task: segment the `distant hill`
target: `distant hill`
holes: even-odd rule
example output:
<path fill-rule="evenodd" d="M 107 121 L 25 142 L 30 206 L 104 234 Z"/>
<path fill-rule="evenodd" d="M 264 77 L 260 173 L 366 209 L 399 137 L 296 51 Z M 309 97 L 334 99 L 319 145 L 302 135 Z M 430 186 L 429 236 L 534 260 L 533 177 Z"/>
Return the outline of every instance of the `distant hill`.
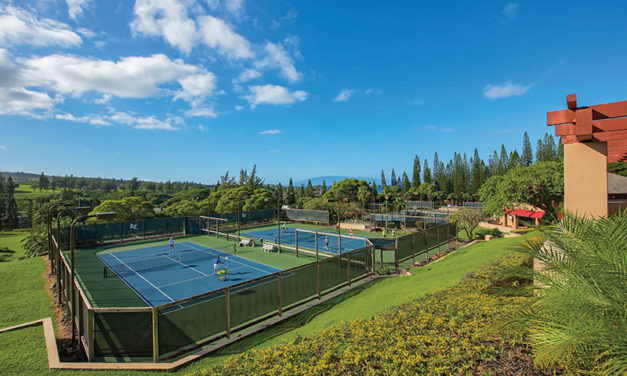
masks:
<path fill-rule="evenodd" d="M 2 175 L 4 179 L 6 179 L 10 176 L 12 178 L 14 182 L 22 184 L 29 182 L 31 180 L 35 179 L 39 179 L 40 175 L 40 174 L 29 173 L 25 172 L 10 172 L 0 171 L 0 175 Z"/>
<path fill-rule="evenodd" d="M 334 183 L 341 180 L 349 178 L 354 178 L 367 181 L 370 185 L 374 180 L 378 186 L 381 184 L 380 179 L 374 178 L 361 177 L 339 176 L 321 176 L 319 177 L 315 177 L 311 178 L 312 185 L 315 186 L 322 185 L 323 181 L 326 183 L 327 187 L 330 187 Z M 304 185 L 306 186 L 308 182 L 306 179 L 302 181 L 294 182 L 294 185 L 297 187 Z"/>

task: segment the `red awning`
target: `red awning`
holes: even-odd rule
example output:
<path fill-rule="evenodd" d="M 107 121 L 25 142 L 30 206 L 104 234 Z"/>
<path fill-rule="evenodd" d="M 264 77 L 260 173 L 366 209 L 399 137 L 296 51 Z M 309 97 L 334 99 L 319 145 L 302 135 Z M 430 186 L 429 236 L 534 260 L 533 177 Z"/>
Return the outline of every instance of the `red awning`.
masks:
<path fill-rule="evenodd" d="M 529 218 L 533 218 L 533 219 L 537 218 L 539 219 L 543 217 L 545 213 L 546 212 L 541 210 L 535 211 L 536 210 L 518 209 L 510 209 L 506 207 L 503 213 L 511 215 L 515 215 L 519 217 Z"/>

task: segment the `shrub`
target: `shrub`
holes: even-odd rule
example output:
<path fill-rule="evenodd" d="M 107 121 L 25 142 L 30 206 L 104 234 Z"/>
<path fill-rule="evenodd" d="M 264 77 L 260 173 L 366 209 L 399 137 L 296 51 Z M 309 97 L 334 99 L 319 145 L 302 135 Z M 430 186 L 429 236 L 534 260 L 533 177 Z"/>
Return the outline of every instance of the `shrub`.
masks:
<path fill-rule="evenodd" d="M 504 234 L 497 228 L 492 228 L 478 227 L 474 232 L 476 238 L 481 239 L 485 239 L 486 234 L 487 235 L 491 235 L 496 237 L 500 237 Z"/>

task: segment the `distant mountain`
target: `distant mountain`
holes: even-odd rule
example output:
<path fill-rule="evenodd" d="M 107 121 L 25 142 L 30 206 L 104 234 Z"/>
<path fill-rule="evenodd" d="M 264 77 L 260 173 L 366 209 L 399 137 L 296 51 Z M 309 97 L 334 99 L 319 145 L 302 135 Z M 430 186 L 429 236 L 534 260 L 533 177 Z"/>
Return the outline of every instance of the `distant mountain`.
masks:
<path fill-rule="evenodd" d="M 349 178 L 354 178 L 367 181 L 370 185 L 374 180 L 378 186 L 381 184 L 380 179 L 376 178 L 359 177 L 341 176 L 321 176 L 319 177 L 312 177 L 311 180 L 313 186 L 323 185 L 322 184 L 324 180 L 328 188 L 334 183 L 341 180 Z M 299 187 L 302 185 L 306 186 L 308 182 L 306 179 L 302 181 L 294 182 L 295 187 Z"/>

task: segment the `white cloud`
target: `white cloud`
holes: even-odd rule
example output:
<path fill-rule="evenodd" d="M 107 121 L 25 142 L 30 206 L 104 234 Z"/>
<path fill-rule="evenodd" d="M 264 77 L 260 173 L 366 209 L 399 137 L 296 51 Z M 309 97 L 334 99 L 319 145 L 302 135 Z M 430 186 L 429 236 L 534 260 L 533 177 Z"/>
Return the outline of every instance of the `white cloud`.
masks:
<path fill-rule="evenodd" d="M 359 91 L 356 89 L 344 89 L 340 91 L 340 92 L 333 100 L 333 102 L 342 102 L 347 101 L 351 97 Z"/>
<path fill-rule="evenodd" d="M 66 0 L 66 2 L 68 9 L 68 13 L 71 18 L 75 20 L 76 20 L 77 16 L 81 15 L 83 12 L 85 7 L 86 7 L 90 4 L 92 0 Z"/>
<path fill-rule="evenodd" d="M 8 6 L 4 10 L 0 10 L 0 44 L 5 46 L 26 44 L 43 47 L 44 46 L 55 46 L 68 47 L 77 46 L 82 43 L 81 37 L 70 29 L 68 25 L 55 20 L 45 18 L 40 19 L 35 15 L 24 9 Z"/>
<path fill-rule="evenodd" d="M 4 145 L 0 145 L 0 150 L 4 150 L 8 148 Z"/>
<path fill-rule="evenodd" d="M 186 83 L 185 78 L 199 73 L 200 68 L 186 64 L 180 60 L 170 60 L 166 55 L 158 54 L 147 57 L 125 57 L 116 62 L 91 58 L 62 55 L 54 55 L 26 60 L 24 62 L 25 69 L 24 73 L 32 82 L 34 86 L 45 86 L 64 94 L 80 95 L 92 91 L 124 98 L 143 98 L 158 94 L 162 90 L 158 85 L 177 80 L 183 81 L 187 87 L 183 86 L 183 91 L 177 93 L 183 97 L 191 97 L 199 87 Z M 203 85 L 207 87 L 206 79 Z"/>
<path fill-rule="evenodd" d="M 250 104 L 252 109 L 260 104 L 289 104 L 298 101 L 304 101 L 307 97 L 307 92 L 300 90 L 291 92 L 284 87 L 276 85 L 266 84 L 268 85 L 254 86 L 249 86 L 250 93 L 244 97 Z"/>
<path fill-rule="evenodd" d="M 515 19 L 517 15 L 519 7 L 519 3 L 508 3 L 502 11 L 502 15 L 504 16 L 507 21 L 511 21 Z"/>
<path fill-rule="evenodd" d="M 333 99 L 333 102 L 344 102 L 355 96 L 360 95 L 360 96 L 377 95 L 381 94 L 381 90 L 374 88 L 369 88 L 365 90 L 355 89 L 345 89 L 341 90 L 339 94 Z"/>
<path fill-rule="evenodd" d="M 206 0 L 207 4 L 212 11 L 224 11 L 236 17 L 239 17 L 243 11 L 244 0 Z"/>
<path fill-rule="evenodd" d="M 81 27 L 77 29 L 77 32 L 86 38 L 92 38 L 96 36 L 96 33 L 89 29 Z"/>
<path fill-rule="evenodd" d="M 247 69 L 241 73 L 240 74 L 237 78 L 233 80 L 234 83 L 238 83 L 245 82 L 261 77 L 262 75 L 260 72 L 254 69 Z"/>
<path fill-rule="evenodd" d="M 264 130 L 259 132 L 260 135 L 272 135 L 284 133 L 281 130 L 277 129 L 270 129 L 268 130 Z"/>
<path fill-rule="evenodd" d="M 56 119 L 69 121 L 74 122 L 85 123 L 94 125 L 107 126 L 111 124 L 102 117 L 97 115 L 90 114 L 83 116 L 77 117 L 69 113 L 63 114 L 56 114 L 55 117 Z"/>
<path fill-rule="evenodd" d="M 295 68 L 293 59 L 289 55 L 288 53 L 281 44 L 275 44 L 268 41 L 264 47 L 265 55 L 263 59 L 256 62 L 255 65 L 258 68 L 265 68 L 278 69 L 285 78 L 292 82 L 298 81 L 300 77 L 300 73 Z"/>
<path fill-rule="evenodd" d="M 483 94 L 485 98 L 493 99 L 504 98 L 514 96 L 521 96 L 525 94 L 532 86 L 532 84 L 525 86 L 513 83 L 509 80 L 500 85 L 495 85 L 487 84 L 483 89 Z"/>
<path fill-rule="evenodd" d="M 206 117 L 215 118 L 218 116 L 214 109 L 212 108 L 193 108 L 187 111 L 186 110 L 185 116 L 188 117 Z"/>
<path fill-rule="evenodd" d="M 210 96 L 216 85 L 216 76 L 210 72 L 201 74 L 191 75 L 180 78 L 178 81 L 182 88 L 182 89 L 174 98 L 175 100 L 180 98 L 194 104 L 195 105 L 204 97 Z"/>
<path fill-rule="evenodd" d="M 11 60 L 8 51 L 4 49 L 0 49 L 0 114 L 10 114 L 33 115 L 33 111 L 38 110 L 51 110 L 54 106 L 55 100 L 45 93 L 27 89 L 27 85 L 18 69 Z"/>
<path fill-rule="evenodd" d="M 149 36 L 161 36 L 165 39 L 167 43 L 185 53 L 189 53 L 196 41 L 196 25 L 193 20 L 188 17 L 187 10 L 184 4 L 176 0 L 137 0 L 134 8 L 135 18 L 130 25 L 133 33 L 142 34 Z"/>
<path fill-rule="evenodd" d="M 234 109 L 239 112 L 240 110 L 241 112 L 244 108 L 244 106 L 238 105 L 234 107 Z"/>
<path fill-rule="evenodd" d="M 197 127 L 199 131 L 203 132 L 207 130 L 208 128 L 205 126 L 201 124 L 200 123 Z"/>
<path fill-rule="evenodd" d="M 449 133 L 454 131 L 454 129 L 450 127 L 443 127 L 431 125 L 427 125 L 423 127 L 424 129 L 437 132 Z"/>
<path fill-rule="evenodd" d="M 110 120 L 117 123 L 130 126 L 137 129 L 148 130 L 166 130 L 171 131 L 180 129 L 173 125 L 178 122 L 177 119 L 172 118 L 168 118 L 165 120 L 160 120 L 153 117 L 154 116 L 142 117 L 137 116 L 124 112 L 115 112 L 107 118 Z"/>
<path fill-rule="evenodd" d="M 231 27 L 222 20 L 209 15 L 198 17 L 198 23 L 202 41 L 208 46 L 217 50 L 221 54 L 233 59 L 243 59 L 255 57 L 251 49 L 250 42 L 240 35 L 234 32 Z"/>

